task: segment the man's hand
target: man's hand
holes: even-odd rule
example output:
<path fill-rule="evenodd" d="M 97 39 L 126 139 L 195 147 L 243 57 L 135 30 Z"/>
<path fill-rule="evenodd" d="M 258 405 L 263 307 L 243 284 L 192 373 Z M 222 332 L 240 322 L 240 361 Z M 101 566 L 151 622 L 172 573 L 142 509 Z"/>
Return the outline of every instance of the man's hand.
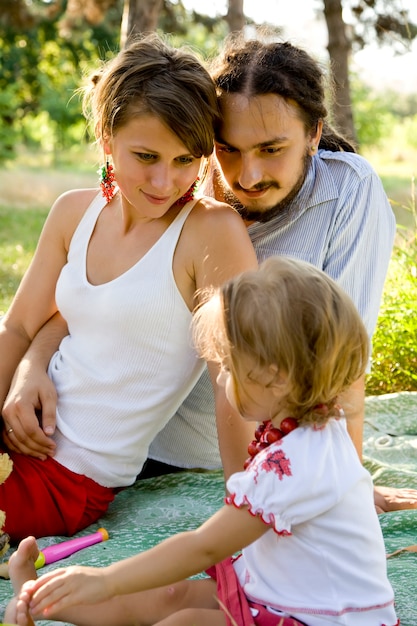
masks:
<path fill-rule="evenodd" d="M 374 486 L 374 494 L 375 508 L 379 514 L 398 510 L 415 509 L 417 508 L 417 490 L 404 488 L 392 488 L 390 487 Z"/>
<path fill-rule="evenodd" d="M 56 417 L 56 391 L 44 368 L 37 368 L 27 360 L 23 358 L 16 371 L 9 392 L 3 407 L 2 413 L 4 422 L 3 441 L 9 449 L 18 452 L 44 460 L 49 456 L 54 456 L 56 444 L 51 437 L 55 431 Z"/>

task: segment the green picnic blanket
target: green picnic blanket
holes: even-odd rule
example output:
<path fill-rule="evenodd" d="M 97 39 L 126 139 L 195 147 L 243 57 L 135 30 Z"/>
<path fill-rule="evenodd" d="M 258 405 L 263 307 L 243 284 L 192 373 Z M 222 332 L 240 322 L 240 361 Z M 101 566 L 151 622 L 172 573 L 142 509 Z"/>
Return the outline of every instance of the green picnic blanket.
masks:
<path fill-rule="evenodd" d="M 222 471 L 207 472 L 185 472 L 136 482 L 133 486 L 118 494 L 106 515 L 97 523 L 86 529 L 79 536 L 94 532 L 100 527 L 106 528 L 109 534 L 109 540 L 78 552 L 63 561 L 44 567 L 40 572 L 44 572 L 51 568 L 72 564 L 105 565 L 149 548 L 174 533 L 197 527 L 223 504 L 224 484 Z M 417 393 L 406 393 L 367 397 L 364 436 L 364 463 L 373 476 L 375 484 L 403 487 L 417 488 Z M 417 626 L 417 553 L 404 552 L 387 560 L 389 577 L 395 591 L 397 610 L 402 626 Z M 379 516 L 386 544 L 387 553 L 417 543 L 417 509 L 384 514 Z M 0 579 L 0 617 L 4 612 L 5 605 L 12 594 L 10 581 Z M 39 545 L 41 549 L 53 543 L 66 540 L 65 536 L 39 539 Z M 45 626 L 52 623 L 42 620 L 37 624 Z"/>

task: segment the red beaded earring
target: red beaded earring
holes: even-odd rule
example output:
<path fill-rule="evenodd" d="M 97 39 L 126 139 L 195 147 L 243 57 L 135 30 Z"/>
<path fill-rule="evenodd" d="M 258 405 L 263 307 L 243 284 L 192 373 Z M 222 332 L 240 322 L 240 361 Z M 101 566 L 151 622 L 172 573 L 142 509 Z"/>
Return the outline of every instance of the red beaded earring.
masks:
<path fill-rule="evenodd" d="M 100 177 L 100 185 L 102 192 L 103 197 L 105 197 L 108 204 L 113 197 L 115 185 L 114 182 L 115 178 L 113 170 L 113 165 L 111 165 L 107 158 L 106 164 L 101 167 L 99 171 Z"/>
<path fill-rule="evenodd" d="M 198 176 L 197 178 L 187 191 L 177 202 L 181 205 L 185 205 L 185 204 L 193 199 L 198 187 L 199 181 L 200 183 L 200 179 Z"/>

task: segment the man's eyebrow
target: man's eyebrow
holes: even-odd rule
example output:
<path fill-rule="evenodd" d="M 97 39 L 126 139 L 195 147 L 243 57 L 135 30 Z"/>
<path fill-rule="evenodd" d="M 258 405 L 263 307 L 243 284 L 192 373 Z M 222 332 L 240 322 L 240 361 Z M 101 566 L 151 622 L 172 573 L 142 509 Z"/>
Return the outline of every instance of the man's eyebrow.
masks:
<path fill-rule="evenodd" d="M 276 144 L 280 144 L 284 143 L 288 141 L 288 136 L 284 135 L 279 136 L 266 140 L 268 141 L 261 142 L 250 147 L 250 149 L 259 149 L 266 148 L 272 145 Z M 234 148 L 236 147 L 234 146 L 222 138 L 220 137 L 216 137 L 215 142 Z"/>

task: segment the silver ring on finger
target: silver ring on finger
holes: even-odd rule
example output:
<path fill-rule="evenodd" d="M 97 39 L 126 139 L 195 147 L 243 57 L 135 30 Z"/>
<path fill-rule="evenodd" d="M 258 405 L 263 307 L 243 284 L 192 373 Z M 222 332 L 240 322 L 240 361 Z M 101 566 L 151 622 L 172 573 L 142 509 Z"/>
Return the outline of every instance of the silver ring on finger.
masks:
<path fill-rule="evenodd" d="M 13 432 L 13 428 L 9 428 L 7 431 L 8 435 L 9 434 Z"/>

